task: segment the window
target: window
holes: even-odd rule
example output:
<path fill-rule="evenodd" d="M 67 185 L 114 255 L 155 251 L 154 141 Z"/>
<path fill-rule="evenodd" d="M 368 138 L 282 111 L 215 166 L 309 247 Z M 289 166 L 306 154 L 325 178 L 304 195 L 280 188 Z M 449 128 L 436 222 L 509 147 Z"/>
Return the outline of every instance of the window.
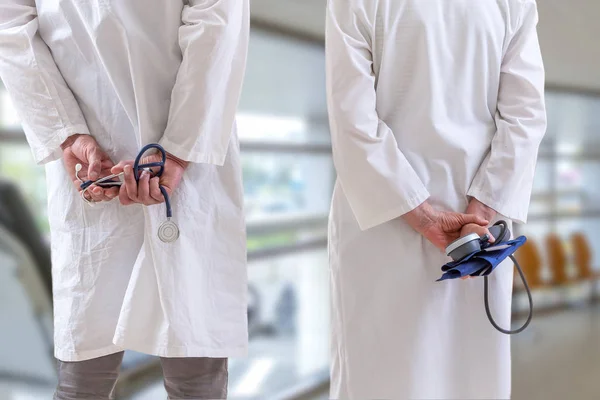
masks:
<path fill-rule="evenodd" d="M 328 331 L 329 327 L 328 278 L 328 261 L 326 248 L 327 220 L 335 176 L 331 154 L 324 87 L 324 52 L 322 46 L 277 36 L 254 29 L 251 36 L 247 73 L 238 116 L 238 128 L 241 146 L 248 234 L 250 304 L 249 308 L 250 358 L 234 361 L 236 374 L 231 384 L 231 396 L 268 398 L 316 376 L 328 376 Z"/>
<path fill-rule="evenodd" d="M 548 132 L 541 147 L 535 179 L 530 210 L 530 222 L 522 228 L 524 233 L 537 242 L 543 250 L 546 235 L 551 232 L 559 234 L 565 241 L 565 248 L 569 250 L 568 237 L 575 232 L 583 232 L 591 243 L 594 256 L 593 267 L 600 267 L 600 245 L 594 239 L 600 231 L 600 156 L 600 96 L 596 97 L 582 94 L 567 93 L 549 90 L 547 96 Z"/>

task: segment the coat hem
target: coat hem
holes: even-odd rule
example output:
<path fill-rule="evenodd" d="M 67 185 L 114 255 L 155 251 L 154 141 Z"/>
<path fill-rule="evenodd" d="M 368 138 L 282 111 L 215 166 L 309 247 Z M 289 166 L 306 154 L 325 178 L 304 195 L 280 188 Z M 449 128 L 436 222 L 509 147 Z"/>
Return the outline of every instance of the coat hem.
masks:
<path fill-rule="evenodd" d="M 136 341 L 135 345 L 128 343 L 123 336 L 118 335 L 113 338 L 113 343 L 118 346 L 125 348 L 125 349 L 159 357 L 172 358 L 202 357 L 215 358 L 227 358 L 231 357 L 240 358 L 246 357 L 248 353 L 248 346 L 244 346 L 224 348 L 212 348 L 192 346 L 157 346 Z"/>
<path fill-rule="evenodd" d="M 467 193 L 467 195 L 475 198 L 487 206 L 492 208 L 498 213 L 519 224 L 525 224 L 527 221 L 527 210 L 521 207 L 519 210 L 514 210 L 502 203 L 495 201 L 491 195 L 487 192 L 477 187 L 471 187 Z"/>
<path fill-rule="evenodd" d="M 47 144 L 41 147 L 37 145 L 32 146 L 32 151 L 34 159 L 37 165 L 44 165 L 50 162 L 60 159 L 62 156 L 62 150 L 59 146 L 69 137 L 76 134 L 89 134 L 89 131 L 85 125 L 76 125 L 59 130 L 56 134 Z"/>
<path fill-rule="evenodd" d="M 175 143 L 164 137 L 158 142 L 166 151 L 183 160 L 193 163 L 206 164 L 210 164 L 218 166 L 224 166 L 227 153 L 225 152 L 213 151 L 205 152 L 192 150 L 187 147 Z"/>
<path fill-rule="evenodd" d="M 101 357 L 124 351 L 125 350 L 117 345 L 113 344 L 112 345 L 97 349 L 85 351 L 73 351 L 63 350 L 59 348 L 55 348 L 54 354 L 57 359 L 64 362 L 75 362 L 84 361 Z"/>

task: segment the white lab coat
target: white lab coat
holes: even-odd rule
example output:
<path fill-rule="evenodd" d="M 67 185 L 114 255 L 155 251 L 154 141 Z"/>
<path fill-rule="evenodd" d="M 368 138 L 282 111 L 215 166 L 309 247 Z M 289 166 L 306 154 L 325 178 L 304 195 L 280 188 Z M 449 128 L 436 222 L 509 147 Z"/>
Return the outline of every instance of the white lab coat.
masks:
<path fill-rule="evenodd" d="M 470 195 L 497 210 L 502 218 L 521 223 L 526 221 L 538 148 L 545 131 L 544 72 L 536 33 L 537 15 L 535 0 L 328 0 L 326 51 L 327 63 L 327 87 L 334 160 L 338 175 L 333 197 L 329 228 L 332 299 L 332 371 L 331 397 L 338 399 L 505 399 L 510 397 L 510 339 L 493 328 L 486 316 L 483 303 L 483 279 L 435 282 L 441 275 L 440 267 L 450 260 L 399 217 L 427 200 L 439 210 L 465 212 Z M 502 326 L 510 326 L 511 296 L 513 272 L 510 264 L 499 267 L 490 278 L 490 301 L 493 314 Z"/>
<path fill-rule="evenodd" d="M 249 4 L 247 0 L 101 0 L 93 2 L 70 0 L 4 0 L 0 6 L 0 75 L 18 110 L 36 161 L 46 165 L 52 250 L 56 357 L 65 361 L 85 360 L 128 349 L 165 357 L 229 357 L 247 354 L 245 229 L 239 148 L 234 119 L 244 74 L 249 30 Z M 173 214 L 181 233 L 178 241 L 166 245 L 157 238 L 157 227 L 166 219 L 165 204 L 146 207 L 141 205 L 121 206 L 117 199 L 90 207 L 81 200 L 63 165 L 59 145 L 72 133 L 92 134 L 115 162 L 134 158 L 143 145 L 158 142 L 169 152 L 191 163 L 172 198 Z"/>

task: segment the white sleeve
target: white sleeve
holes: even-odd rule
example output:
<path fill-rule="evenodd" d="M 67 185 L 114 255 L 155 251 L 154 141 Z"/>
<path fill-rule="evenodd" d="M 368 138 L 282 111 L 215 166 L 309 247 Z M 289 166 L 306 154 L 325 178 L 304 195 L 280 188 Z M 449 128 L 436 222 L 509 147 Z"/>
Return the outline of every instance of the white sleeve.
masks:
<path fill-rule="evenodd" d="M 399 217 L 417 207 L 429 197 L 428 191 L 399 148 L 393 132 L 378 116 L 376 102 L 375 80 L 369 34 L 370 29 L 361 20 L 346 0 L 328 0 L 326 27 L 326 50 L 327 98 L 332 142 L 333 158 L 339 181 L 361 229 L 365 230 Z"/>
<path fill-rule="evenodd" d="M 0 3 L 0 75 L 20 117 L 27 140 L 31 148 L 36 162 L 42 164 L 58 159 L 63 155 L 60 146 L 68 136 L 75 134 L 89 134 L 88 128 L 80 108 L 75 98 L 56 65 L 49 49 L 39 34 L 37 11 L 34 0 L 5 0 Z"/>
<path fill-rule="evenodd" d="M 160 144 L 169 152 L 186 161 L 219 165 L 224 164 L 235 120 L 235 116 L 241 92 L 245 71 L 249 33 L 249 0 L 191 0 L 184 7 L 182 14 L 182 25 L 179 32 L 179 42 L 183 57 L 172 94 L 168 123 Z"/>
<path fill-rule="evenodd" d="M 502 63 L 496 119 L 497 130 L 489 153 L 480 167 L 468 191 L 468 195 L 476 198 L 502 215 L 519 223 L 526 223 L 539 147 L 546 130 L 546 116 L 544 94 L 545 73 L 537 35 L 538 16 L 536 3 L 532 0 L 525 0 L 517 29 L 508 47 Z"/>

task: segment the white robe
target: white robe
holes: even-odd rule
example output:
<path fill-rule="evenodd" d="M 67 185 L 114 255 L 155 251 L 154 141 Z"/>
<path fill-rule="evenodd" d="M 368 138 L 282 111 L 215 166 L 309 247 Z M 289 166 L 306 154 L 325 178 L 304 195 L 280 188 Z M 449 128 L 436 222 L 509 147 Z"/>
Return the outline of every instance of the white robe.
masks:
<path fill-rule="evenodd" d="M 345 399 L 505 399 L 510 397 L 510 338 L 494 330 L 486 316 L 483 303 L 483 279 L 435 282 L 441 275 L 440 267 L 450 260 L 399 217 L 427 200 L 439 210 L 465 212 L 471 195 L 499 212 L 499 217 L 522 224 L 526 221 L 538 149 L 546 128 L 544 96 L 544 71 L 536 32 L 537 12 L 534 0 L 328 0 L 326 51 L 327 63 L 327 87 L 334 160 L 338 176 L 334 191 L 329 228 L 332 302 L 331 373 L 331 398 Z M 490 304 L 496 320 L 504 327 L 510 327 L 512 280 L 512 264 L 500 266 L 490 278 Z"/>
<path fill-rule="evenodd" d="M 37 163 L 46 164 L 52 251 L 56 358 L 66 361 L 80 361 L 128 349 L 165 357 L 219 357 L 244 356 L 247 351 L 246 294 L 247 281 L 242 184 L 235 116 L 245 69 L 249 31 L 249 0 L 95 0 L 4 0 L 0 5 L 0 75 L 22 119 L 24 131 Z M 92 209 L 81 200 L 63 165 L 59 145 L 73 133 L 92 134 L 114 162 L 133 159 L 144 144 L 159 142 L 169 152 L 191 163 L 172 198 L 173 214 L 181 233 L 178 241 L 166 245 L 157 238 L 157 227 L 166 219 L 165 206 L 121 206 L 118 200 L 97 204 Z"/>

